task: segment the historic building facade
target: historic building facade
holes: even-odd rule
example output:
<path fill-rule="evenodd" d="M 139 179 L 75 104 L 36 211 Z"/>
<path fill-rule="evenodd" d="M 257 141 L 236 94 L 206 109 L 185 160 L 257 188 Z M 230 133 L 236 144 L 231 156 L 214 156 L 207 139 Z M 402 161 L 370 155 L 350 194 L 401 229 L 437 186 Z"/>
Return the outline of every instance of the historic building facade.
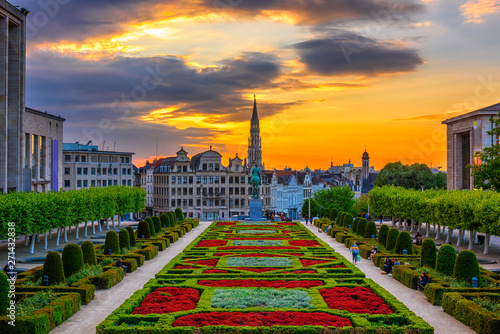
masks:
<path fill-rule="evenodd" d="M 500 110 L 500 103 L 448 119 L 442 122 L 447 126 L 447 186 L 449 190 L 460 189 L 473 189 L 473 184 L 474 180 L 470 170 L 467 165 L 481 162 L 473 160 L 475 152 L 481 152 L 484 148 L 489 147 L 498 142 L 499 139 L 486 133 L 495 126 L 490 121 L 491 116 L 496 118 Z"/>
<path fill-rule="evenodd" d="M 91 145 L 91 141 L 85 145 L 78 143 L 63 143 L 63 184 L 62 186 L 64 190 L 79 189 L 92 187 L 121 186 L 132 186 L 134 178 L 133 170 L 132 157 L 134 153 L 127 152 L 99 151 L 97 146 Z"/>

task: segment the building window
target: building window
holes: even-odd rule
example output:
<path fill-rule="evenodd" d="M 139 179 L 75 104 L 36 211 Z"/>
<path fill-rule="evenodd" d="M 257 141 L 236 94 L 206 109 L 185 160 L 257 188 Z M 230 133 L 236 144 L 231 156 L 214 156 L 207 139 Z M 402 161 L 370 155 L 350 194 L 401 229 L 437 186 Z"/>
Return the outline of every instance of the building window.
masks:
<path fill-rule="evenodd" d="M 113 183 L 113 185 L 118 185 L 118 180 L 114 180 Z"/>
<path fill-rule="evenodd" d="M 102 174 L 105 175 L 107 174 L 107 169 L 106 168 L 102 168 Z"/>
<path fill-rule="evenodd" d="M 125 186 L 126 184 L 126 180 L 122 180 L 122 185 Z"/>
<path fill-rule="evenodd" d="M 221 199 L 221 206 L 225 206 L 225 199 Z"/>
<path fill-rule="evenodd" d="M 129 186 L 133 185 L 131 183 L 131 180 L 127 180 L 127 185 Z"/>
<path fill-rule="evenodd" d="M 241 204 L 240 202 L 241 206 L 243 206 L 245 205 L 245 199 L 241 199 Z"/>
<path fill-rule="evenodd" d="M 126 168 L 122 168 L 122 175 L 125 175 L 126 173 Z"/>
<path fill-rule="evenodd" d="M 213 206 L 213 200 L 209 200 L 208 203 L 209 206 Z"/>
<path fill-rule="evenodd" d="M 91 175 L 95 175 L 96 173 L 96 168 L 91 168 Z"/>
<path fill-rule="evenodd" d="M 182 207 L 185 207 L 183 208 L 187 207 L 187 202 L 188 204 L 187 199 L 183 199 L 182 203 Z"/>
<path fill-rule="evenodd" d="M 189 184 L 193 184 L 193 176 L 189 176 Z"/>
<path fill-rule="evenodd" d="M 226 182 L 225 177 L 226 176 L 222 176 L 221 179 L 221 184 L 225 184 L 225 180 Z"/>
<path fill-rule="evenodd" d="M 229 178 L 229 184 L 232 184 L 233 182 L 233 178 L 231 175 Z"/>
<path fill-rule="evenodd" d="M 130 157 L 126 157 L 125 159 L 125 163 L 128 163 L 126 164 L 130 163 Z"/>
<path fill-rule="evenodd" d="M 218 184 L 219 184 L 219 176 L 215 176 L 214 179 L 215 183 Z"/>
<path fill-rule="evenodd" d="M 172 199 L 171 202 L 171 207 L 175 207 L 175 199 Z"/>
<path fill-rule="evenodd" d="M 131 175 L 132 171 L 133 170 L 129 168 L 127 171 L 127 174 L 130 175 Z"/>
<path fill-rule="evenodd" d="M 237 206 L 239 206 L 239 200 L 237 197 L 234 201 L 234 205 Z"/>
<path fill-rule="evenodd" d="M 95 180 L 91 180 L 91 187 L 95 187 L 96 183 L 96 181 Z"/>
<path fill-rule="evenodd" d="M 66 175 L 70 175 L 70 168 L 66 167 L 64 170 L 64 174 Z"/>
<path fill-rule="evenodd" d="M 77 169 L 77 175 L 81 175 L 82 173 L 82 169 L 83 168 L 79 167 Z"/>
<path fill-rule="evenodd" d="M 182 202 L 182 200 L 181 199 L 177 199 L 177 206 L 180 207 Z"/>
<path fill-rule="evenodd" d="M 239 167 L 240 166 L 236 165 L 235 170 L 237 173 L 239 171 Z"/>
<path fill-rule="evenodd" d="M 233 193 L 233 189 L 231 186 L 229 189 L 229 195 L 232 195 Z"/>
<path fill-rule="evenodd" d="M 88 180 L 83 180 L 83 187 L 88 187 Z"/>
<path fill-rule="evenodd" d="M 202 170 L 205 171 L 207 171 L 207 165 L 205 162 L 202 166 Z"/>
<path fill-rule="evenodd" d="M 75 162 L 80 162 L 80 156 L 79 155 L 75 155 Z"/>
<path fill-rule="evenodd" d="M 201 204 L 200 199 L 197 199 L 196 201 L 196 205 L 199 206 L 200 206 L 200 202 Z"/>
<path fill-rule="evenodd" d="M 83 156 L 81 156 L 81 161 L 82 163 L 86 163 L 86 156 L 81 155 Z"/>
<path fill-rule="evenodd" d="M 189 195 L 193 195 L 193 188 L 189 188 Z"/>
<path fill-rule="evenodd" d="M 102 180 L 102 184 L 104 188 L 105 187 L 107 183 L 107 181 L 106 180 Z"/>
<path fill-rule="evenodd" d="M 65 162 L 71 162 L 71 155 L 65 155 Z"/>
<path fill-rule="evenodd" d="M 101 175 L 101 168 L 97 168 L 97 175 Z"/>
<path fill-rule="evenodd" d="M 239 195 L 239 188 L 235 187 L 237 188 L 234 188 L 234 191 L 236 195 Z"/>
<path fill-rule="evenodd" d="M 77 187 L 80 188 L 82 187 L 82 181 L 81 180 L 77 180 Z"/>
<path fill-rule="evenodd" d="M 183 188 L 183 195 L 187 196 L 188 195 L 188 191 L 187 188 Z"/>
<path fill-rule="evenodd" d="M 196 178 L 196 182 L 197 184 L 201 183 L 201 176 L 197 176 Z"/>
<path fill-rule="evenodd" d="M 187 166 L 183 166 L 183 172 L 187 172 Z"/>
<path fill-rule="evenodd" d="M 209 171 L 213 171 L 213 163 L 210 163 L 209 166 Z"/>
<path fill-rule="evenodd" d="M 209 178 L 209 183 L 212 184 L 213 184 L 213 178 L 211 175 Z"/>
<path fill-rule="evenodd" d="M 203 176 L 203 184 L 207 184 L 207 176 Z"/>
<path fill-rule="evenodd" d="M 182 179 L 179 175 L 177 178 L 177 184 L 181 184 L 182 183 Z"/>
<path fill-rule="evenodd" d="M 121 164 L 122 163 L 124 163 L 124 157 L 120 157 Z"/>
<path fill-rule="evenodd" d="M 88 168 L 83 168 L 83 173 L 84 175 L 88 175 Z"/>
<path fill-rule="evenodd" d="M 240 180 L 241 178 L 240 183 L 243 184 L 245 183 L 245 178 L 246 177 L 242 176 L 241 176 Z"/>
<path fill-rule="evenodd" d="M 220 169 L 220 165 L 221 164 L 217 163 L 215 165 L 215 171 L 219 171 Z"/>
<path fill-rule="evenodd" d="M 70 187 L 70 180 L 65 180 L 64 183 L 64 187 Z"/>
<path fill-rule="evenodd" d="M 245 189 L 243 186 L 241 189 L 241 195 L 245 195 Z"/>
<path fill-rule="evenodd" d="M 176 180 L 175 176 L 172 176 L 171 179 L 171 184 L 175 184 L 176 182 Z"/>
<path fill-rule="evenodd" d="M 193 199 L 189 199 L 189 207 L 192 207 L 193 205 Z"/>
<path fill-rule="evenodd" d="M 215 200 L 215 206 L 219 206 L 219 200 Z"/>
<path fill-rule="evenodd" d="M 187 176 L 183 176 L 183 184 L 187 184 Z"/>
<path fill-rule="evenodd" d="M 235 177 L 234 180 L 236 184 L 239 184 L 240 178 L 239 177 Z"/>
<path fill-rule="evenodd" d="M 116 175 L 118 175 L 118 168 L 114 168 L 113 170 L 113 174 Z"/>
<path fill-rule="evenodd" d="M 108 175 L 112 175 L 112 168 L 108 168 Z"/>

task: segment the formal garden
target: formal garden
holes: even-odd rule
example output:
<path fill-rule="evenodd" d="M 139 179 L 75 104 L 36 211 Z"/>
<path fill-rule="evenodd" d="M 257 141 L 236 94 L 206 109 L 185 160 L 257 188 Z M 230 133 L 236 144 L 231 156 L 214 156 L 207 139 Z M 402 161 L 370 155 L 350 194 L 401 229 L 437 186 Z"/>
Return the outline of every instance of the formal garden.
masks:
<path fill-rule="evenodd" d="M 111 230 L 106 233 L 104 244 L 95 245 L 90 241 L 85 241 L 80 244 L 72 243 L 66 244 L 61 253 L 55 250 L 48 253 L 42 265 L 18 274 L 16 280 L 12 283 L 4 272 L 0 272 L 0 333 L 12 333 L 12 327 L 8 323 L 12 320 L 11 316 L 15 315 L 15 333 L 45 334 L 65 321 L 80 309 L 81 305 L 91 304 L 97 289 L 109 289 L 124 279 L 126 274 L 134 271 L 148 261 L 155 257 L 199 224 L 198 220 L 183 218 L 181 210 L 178 209 L 158 216 L 150 217 L 138 223 L 136 230 L 130 226 L 116 232 Z M 29 226 L 30 219 L 40 219 L 42 211 L 29 210 L 44 201 L 49 208 L 63 198 L 74 204 L 73 193 L 78 197 L 84 194 L 90 195 L 88 200 L 114 195 L 119 206 L 108 205 L 107 213 L 128 212 L 134 209 L 142 209 L 144 205 L 144 191 L 125 187 L 95 189 L 80 192 L 54 193 L 44 199 L 31 198 L 22 208 L 28 211 L 11 212 L 11 216 L 24 214 L 26 218 L 15 225 L 20 226 L 19 234 L 43 232 L 50 228 L 59 228 L 63 221 L 47 220 L 46 224 Z M 9 292 L 12 284 L 15 291 L 15 309 L 10 307 Z M 76 214 L 70 219 L 77 219 L 64 224 L 75 224 L 78 218 L 84 221 L 90 216 L 80 216 Z M 109 217 L 101 212 L 102 207 L 93 213 L 98 217 Z M 16 195 L 7 195 L 13 200 L 20 200 Z M 7 208 L 6 201 L 2 201 L 2 209 Z M 21 194 L 23 198 L 28 194 Z"/>
<path fill-rule="evenodd" d="M 368 278 L 353 264 L 316 237 L 301 224 L 292 222 L 214 222 L 180 254 L 167 264 L 148 282 L 108 316 L 97 328 L 98 333 L 260 333 L 350 333 L 359 332 L 382 333 L 434 333 L 433 328 L 375 282 Z"/>
<path fill-rule="evenodd" d="M 401 231 L 395 227 L 395 216 L 402 222 L 405 218 L 420 222 L 438 223 L 449 227 L 448 231 L 453 228 L 485 232 L 498 235 L 500 207 L 499 196 L 494 193 L 474 192 L 414 191 L 395 187 L 380 187 L 370 191 L 370 202 L 374 210 L 393 214 L 393 226 L 383 224 L 379 226 L 360 217 L 353 218 L 352 214 L 332 209 L 328 218 L 318 219 L 313 223 L 338 242 L 350 247 L 354 242 L 359 246 L 360 257 L 368 259 L 374 245 L 379 251 L 373 257 L 373 264 L 383 270 L 386 257 L 399 264 L 393 267 L 392 277 L 411 289 L 422 288 L 424 294 L 430 304 L 443 306 L 443 310 L 470 327 L 478 333 L 500 333 L 500 276 L 481 267 L 474 252 L 470 250 L 462 250 L 458 254 L 453 246 L 447 243 L 438 248 L 433 239 L 422 237 L 422 244 L 418 245 L 408 231 Z M 432 281 L 423 287 L 418 285 L 419 278 L 424 271 Z M 425 224 L 428 230 L 430 224 Z"/>

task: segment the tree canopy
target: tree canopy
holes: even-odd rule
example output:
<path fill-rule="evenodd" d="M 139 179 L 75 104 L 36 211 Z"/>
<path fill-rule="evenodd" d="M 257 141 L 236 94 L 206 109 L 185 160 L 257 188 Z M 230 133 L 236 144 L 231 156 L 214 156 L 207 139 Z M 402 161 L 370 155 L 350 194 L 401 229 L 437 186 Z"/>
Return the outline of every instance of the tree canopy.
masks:
<path fill-rule="evenodd" d="M 400 161 L 386 164 L 377 176 L 374 186 L 377 187 L 388 185 L 393 185 L 402 187 L 408 189 L 420 190 L 423 185 L 427 189 L 445 189 L 447 185 L 445 173 L 441 172 L 434 174 L 428 166 L 424 164 L 420 164 L 416 163 L 412 165 L 403 165 Z"/>
<path fill-rule="evenodd" d="M 317 216 L 319 213 L 319 206 L 317 202 L 313 197 L 311 200 L 311 213 L 313 216 Z M 309 217 L 308 211 L 309 209 L 309 199 L 305 199 L 304 203 L 303 204 L 301 212 L 303 217 Z"/>
<path fill-rule="evenodd" d="M 329 216 L 330 210 L 335 207 L 340 211 L 348 212 L 353 214 L 353 206 L 355 202 L 354 198 L 354 194 L 348 186 L 342 187 L 332 187 L 327 189 L 323 189 L 318 191 L 313 194 L 313 199 L 316 200 L 319 206 L 319 216 Z"/>

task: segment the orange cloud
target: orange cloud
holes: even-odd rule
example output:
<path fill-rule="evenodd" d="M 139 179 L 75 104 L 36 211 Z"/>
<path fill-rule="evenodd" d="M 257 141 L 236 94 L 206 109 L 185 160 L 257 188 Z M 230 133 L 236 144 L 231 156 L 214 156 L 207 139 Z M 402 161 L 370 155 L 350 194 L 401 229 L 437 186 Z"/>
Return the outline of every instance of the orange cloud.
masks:
<path fill-rule="evenodd" d="M 467 19 L 466 23 L 484 23 L 485 21 L 483 18 L 483 16 L 496 13 L 500 11 L 500 0 L 468 0 L 465 4 L 461 6 L 462 14 Z"/>

